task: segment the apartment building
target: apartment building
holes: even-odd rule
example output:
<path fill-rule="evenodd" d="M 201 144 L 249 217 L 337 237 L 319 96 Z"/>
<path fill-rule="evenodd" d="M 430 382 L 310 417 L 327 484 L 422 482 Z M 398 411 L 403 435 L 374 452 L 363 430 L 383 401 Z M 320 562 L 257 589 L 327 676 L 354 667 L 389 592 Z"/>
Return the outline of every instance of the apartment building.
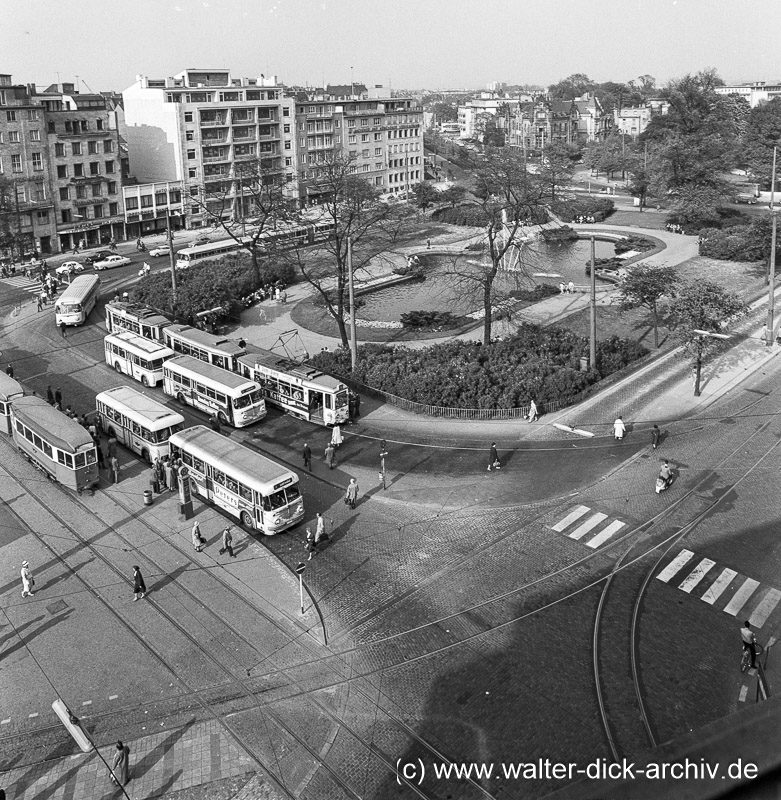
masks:
<path fill-rule="evenodd" d="M 13 85 L 11 74 L 1 74 L 0 79 L 0 181 L 2 186 L 0 210 L 0 249 L 4 254 L 24 257 L 37 252 L 48 254 L 57 251 L 57 236 L 56 213 L 52 192 L 51 172 L 46 127 L 45 111 L 35 97 L 34 86 Z"/>
<path fill-rule="evenodd" d="M 761 81 L 736 85 L 715 87 L 715 93 L 722 95 L 736 95 L 744 98 L 749 104 L 751 108 L 753 108 L 776 97 L 781 97 L 781 84 L 777 83 L 769 83 Z"/>
<path fill-rule="evenodd" d="M 172 77 L 155 79 L 139 75 L 135 83 L 122 93 L 128 144 L 133 157 L 134 173 L 140 183 L 181 182 L 186 188 L 185 194 L 187 227 L 202 227 L 217 218 L 239 220 L 252 216 L 254 211 L 251 184 L 262 176 L 267 180 L 271 176 L 285 184 L 290 198 L 298 197 L 294 156 L 294 100 L 287 97 L 275 77 L 234 78 L 227 69 L 187 69 Z"/>
<path fill-rule="evenodd" d="M 574 101 L 578 111 L 577 125 L 578 129 L 578 138 L 581 143 L 601 141 L 612 133 L 613 116 L 605 113 L 601 103 L 597 97 L 589 92 Z"/>
<path fill-rule="evenodd" d="M 509 130 L 507 142 L 510 147 L 525 150 L 540 150 L 552 143 L 573 143 L 578 141 L 580 115 L 576 103 L 541 98 L 529 103 L 522 102 L 511 106 L 509 117 Z"/>
<path fill-rule="evenodd" d="M 406 191 L 424 179 L 423 113 L 422 108 L 415 100 L 404 98 L 394 98 L 384 102 L 386 117 L 388 168 L 386 190 L 395 193 Z"/>

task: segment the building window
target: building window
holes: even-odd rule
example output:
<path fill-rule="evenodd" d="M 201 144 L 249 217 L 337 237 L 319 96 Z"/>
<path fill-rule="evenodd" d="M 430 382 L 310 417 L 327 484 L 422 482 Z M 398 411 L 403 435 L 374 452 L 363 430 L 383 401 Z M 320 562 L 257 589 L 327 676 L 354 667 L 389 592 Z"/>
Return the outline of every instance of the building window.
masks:
<path fill-rule="evenodd" d="M 87 194 L 86 193 L 86 186 L 82 185 L 76 186 L 76 199 L 86 199 Z"/>
<path fill-rule="evenodd" d="M 71 216 L 71 211 L 67 209 L 61 210 L 61 218 L 63 223 L 69 223 L 72 221 Z"/>
<path fill-rule="evenodd" d="M 307 138 L 303 137 L 299 139 L 299 145 L 302 149 L 305 148 L 306 148 L 306 139 Z"/>
<path fill-rule="evenodd" d="M 48 223 L 48 210 L 43 210 L 41 211 L 37 211 L 36 216 L 39 223 L 44 224 Z"/>
<path fill-rule="evenodd" d="M 31 141 L 36 141 L 36 142 L 40 141 L 40 130 L 35 129 L 37 130 L 31 130 L 30 133 L 30 137 Z"/>
<path fill-rule="evenodd" d="M 190 206 L 190 210 L 191 214 L 198 214 L 200 210 L 198 205 L 196 204 Z"/>
<path fill-rule="evenodd" d="M 89 166 L 90 168 L 90 174 L 92 175 L 96 175 L 100 174 L 99 171 L 99 162 L 90 162 Z"/>
<path fill-rule="evenodd" d="M 290 150 L 291 148 L 291 141 L 287 140 L 284 144 L 284 149 L 286 150 Z"/>
<path fill-rule="evenodd" d="M 7 110 L 6 114 L 7 116 L 7 121 L 9 122 L 13 122 L 17 121 L 16 110 Z"/>
<path fill-rule="evenodd" d="M 88 154 L 93 154 L 91 155 L 97 154 L 98 150 L 98 144 L 95 140 L 88 141 Z"/>
<path fill-rule="evenodd" d="M 382 162 L 379 162 L 375 163 L 375 168 L 376 170 L 380 170 L 384 167 L 383 166 Z"/>
<path fill-rule="evenodd" d="M 153 198 L 151 194 L 149 195 L 141 195 L 141 208 L 148 208 L 152 207 L 153 203 Z"/>
<path fill-rule="evenodd" d="M 55 155 L 58 157 L 65 157 L 65 147 L 63 143 L 55 143 Z"/>
<path fill-rule="evenodd" d="M 108 183 L 107 190 L 109 194 L 116 194 L 117 192 L 117 183 L 114 181 L 109 181 Z"/>
<path fill-rule="evenodd" d="M 187 157 L 189 160 L 193 160 L 196 158 L 196 154 L 194 149 L 192 150 L 188 150 L 187 153 Z"/>
<path fill-rule="evenodd" d="M 92 197 L 101 197 L 102 193 L 102 189 L 101 184 L 97 183 L 92 185 Z"/>
<path fill-rule="evenodd" d="M 188 177 L 191 178 L 196 178 L 197 176 L 197 168 L 189 168 L 188 171 Z"/>
<path fill-rule="evenodd" d="M 20 135 L 19 131 L 9 131 L 9 143 L 20 143 Z"/>
<path fill-rule="evenodd" d="M 361 127 L 367 127 L 369 123 L 369 122 L 368 118 L 364 118 L 361 118 Z"/>
<path fill-rule="evenodd" d="M 113 140 L 109 139 L 110 140 L 104 140 L 103 145 L 103 153 L 109 153 L 113 152 Z"/>
<path fill-rule="evenodd" d="M 72 156 L 80 156 L 82 153 L 82 147 L 80 142 L 71 142 L 72 152 Z"/>
<path fill-rule="evenodd" d="M 138 202 L 138 198 L 130 196 L 125 198 L 125 206 L 126 210 L 133 210 L 137 209 L 139 204 Z"/>
<path fill-rule="evenodd" d="M 11 154 L 11 160 L 12 172 L 17 173 L 21 173 L 22 171 L 21 154 Z"/>
<path fill-rule="evenodd" d="M 73 133 L 73 125 L 72 121 L 68 120 L 66 120 L 64 124 L 66 134 L 69 134 Z"/>
<path fill-rule="evenodd" d="M 59 196 L 61 201 L 66 201 L 70 199 L 70 191 L 69 187 L 61 187 L 59 190 Z"/>
<path fill-rule="evenodd" d="M 119 211 L 118 203 L 116 202 L 111 202 L 109 205 L 109 212 L 110 216 L 114 216 L 118 215 Z"/>
<path fill-rule="evenodd" d="M 369 134 L 362 134 L 361 137 L 361 141 L 364 142 L 368 142 L 369 140 Z"/>
<path fill-rule="evenodd" d="M 363 149 L 361 154 L 363 158 L 368 158 L 369 156 L 369 149 Z"/>
<path fill-rule="evenodd" d="M 355 120 L 353 119 L 348 119 L 347 124 L 349 129 L 350 128 L 354 128 L 355 126 Z"/>
<path fill-rule="evenodd" d="M 184 113 L 184 121 L 187 123 L 192 123 L 193 121 L 193 112 L 189 111 Z"/>
<path fill-rule="evenodd" d="M 114 173 L 115 169 L 115 163 L 112 159 L 112 161 L 106 161 L 105 164 L 105 170 L 106 174 L 110 174 Z"/>
<path fill-rule="evenodd" d="M 191 186 L 190 188 L 189 186 L 189 193 L 191 197 L 197 197 L 199 193 L 199 187 L 195 186 Z"/>
<path fill-rule="evenodd" d="M 159 206 L 167 205 L 167 190 L 155 191 L 155 204 Z"/>
<path fill-rule="evenodd" d="M 64 179 L 68 177 L 68 172 L 67 165 L 57 165 L 57 179 Z"/>
<path fill-rule="evenodd" d="M 348 136 L 348 144 L 356 144 L 357 142 L 357 137 L 355 134 L 351 134 L 349 135 Z"/>
<path fill-rule="evenodd" d="M 283 115 L 284 117 L 288 117 L 290 114 L 290 109 L 287 107 L 283 107 Z"/>
<path fill-rule="evenodd" d="M 362 172 L 369 172 L 370 170 L 370 166 L 369 164 L 365 164 L 363 165 L 362 166 Z"/>
<path fill-rule="evenodd" d="M 177 204 L 181 202 L 181 191 L 177 189 L 171 189 L 169 195 L 169 202 L 172 204 Z"/>
<path fill-rule="evenodd" d="M 286 157 L 285 160 L 285 166 L 287 167 L 291 167 L 292 165 L 292 158 L 290 157 Z"/>
<path fill-rule="evenodd" d="M 186 131 L 186 141 L 193 141 L 194 139 L 194 132 L 192 131 Z"/>
<path fill-rule="evenodd" d="M 374 141 L 381 141 L 382 139 L 382 133 L 375 133 L 374 136 Z"/>
<path fill-rule="evenodd" d="M 103 217 L 103 209 L 102 205 L 94 205 L 93 208 L 94 214 L 94 218 L 98 219 Z"/>
<path fill-rule="evenodd" d="M 285 124 L 283 127 L 283 132 L 287 134 L 288 134 L 291 132 L 291 128 L 290 124 Z"/>
<path fill-rule="evenodd" d="M 382 186 L 383 182 L 383 178 L 380 176 L 376 177 L 375 178 L 375 185 Z"/>
<path fill-rule="evenodd" d="M 96 122 L 96 128 L 99 132 L 104 130 L 104 126 L 103 121 L 102 119 L 97 119 Z"/>

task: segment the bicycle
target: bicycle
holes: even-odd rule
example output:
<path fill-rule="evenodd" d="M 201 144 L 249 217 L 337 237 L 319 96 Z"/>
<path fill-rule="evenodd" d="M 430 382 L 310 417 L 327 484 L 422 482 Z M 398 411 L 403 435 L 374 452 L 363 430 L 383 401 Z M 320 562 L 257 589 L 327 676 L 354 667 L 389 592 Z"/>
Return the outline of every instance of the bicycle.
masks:
<path fill-rule="evenodd" d="M 744 643 L 743 652 L 741 662 L 741 672 L 744 673 L 749 668 L 751 661 L 751 655 L 750 648 Z M 764 651 L 764 647 L 758 643 L 754 641 L 755 655 L 755 662 L 757 661 Z"/>

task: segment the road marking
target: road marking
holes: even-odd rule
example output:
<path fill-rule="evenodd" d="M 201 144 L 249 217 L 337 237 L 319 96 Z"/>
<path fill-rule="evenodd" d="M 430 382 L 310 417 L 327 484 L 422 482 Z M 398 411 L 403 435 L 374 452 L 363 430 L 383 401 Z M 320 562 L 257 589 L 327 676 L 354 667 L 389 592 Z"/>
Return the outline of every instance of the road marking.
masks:
<path fill-rule="evenodd" d="M 37 718 L 39 716 L 39 712 L 35 712 L 28 715 L 28 718 L 31 719 Z"/>
<path fill-rule="evenodd" d="M 781 592 L 771 587 L 749 618 L 749 622 L 756 627 L 761 627 L 766 621 L 769 616 L 781 600 Z"/>
<path fill-rule="evenodd" d="M 588 542 L 586 543 L 588 547 L 595 549 L 610 538 L 621 528 L 625 526 L 624 522 L 617 520 L 615 520 Z"/>
<path fill-rule="evenodd" d="M 8 718 L 0 721 L 0 725 L 5 725 L 10 724 L 11 720 L 12 719 Z"/>
<path fill-rule="evenodd" d="M 680 584 L 678 588 L 687 593 L 691 593 L 694 588 L 698 585 L 708 572 L 715 564 L 711 559 L 704 558 L 700 562 L 684 581 Z"/>
<path fill-rule="evenodd" d="M 674 575 L 694 556 L 693 552 L 685 549 L 663 570 L 657 576 L 658 579 L 666 583 Z"/>
<path fill-rule="evenodd" d="M 750 578 L 746 578 L 744 582 L 723 610 L 725 612 L 735 617 L 759 585 L 759 582 Z"/>
<path fill-rule="evenodd" d="M 748 691 L 748 687 L 745 683 L 741 688 L 739 696 L 739 702 L 745 702 L 745 700 L 747 696 Z"/>
<path fill-rule="evenodd" d="M 118 695 L 112 695 L 107 699 L 112 700 L 114 700 L 118 698 Z"/>
<path fill-rule="evenodd" d="M 87 706 L 92 705 L 92 701 L 90 700 L 82 702 L 82 706 Z"/>
<path fill-rule="evenodd" d="M 606 519 L 608 515 L 600 512 L 599 512 L 592 515 L 589 519 L 568 535 L 571 539 L 579 540 L 594 528 Z"/>
<path fill-rule="evenodd" d="M 564 518 L 551 528 L 553 530 L 559 532 L 563 532 L 568 526 L 590 511 L 589 507 L 581 505 L 577 507 Z"/>
<path fill-rule="evenodd" d="M 714 583 L 708 589 L 703 595 L 701 599 L 707 603 L 713 605 L 737 575 L 737 572 L 729 568 L 725 568 Z"/>

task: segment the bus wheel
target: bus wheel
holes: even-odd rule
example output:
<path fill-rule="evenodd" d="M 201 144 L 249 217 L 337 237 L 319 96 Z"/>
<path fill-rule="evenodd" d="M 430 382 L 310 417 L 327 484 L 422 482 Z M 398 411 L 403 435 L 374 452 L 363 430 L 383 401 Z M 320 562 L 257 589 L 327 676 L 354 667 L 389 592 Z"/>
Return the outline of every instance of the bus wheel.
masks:
<path fill-rule="evenodd" d="M 182 405 L 186 405 L 186 402 L 183 394 L 181 392 L 177 394 L 176 399 L 178 403 Z"/>
<path fill-rule="evenodd" d="M 217 415 L 219 420 L 221 424 L 228 424 L 228 419 L 224 412 L 223 411 L 219 411 Z"/>
<path fill-rule="evenodd" d="M 148 381 L 145 375 L 142 375 L 141 380 L 141 382 L 144 387 L 148 387 L 149 385 Z"/>
<path fill-rule="evenodd" d="M 120 374 L 122 373 L 121 367 L 119 363 L 120 362 L 117 362 L 114 367 L 116 372 Z"/>
<path fill-rule="evenodd" d="M 249 530 L 253 530 L 254 528 L 253 521 L 251 515 L 245 510 L 241 512 L 240 517 L 241 522 L 244 527 Z"/>

